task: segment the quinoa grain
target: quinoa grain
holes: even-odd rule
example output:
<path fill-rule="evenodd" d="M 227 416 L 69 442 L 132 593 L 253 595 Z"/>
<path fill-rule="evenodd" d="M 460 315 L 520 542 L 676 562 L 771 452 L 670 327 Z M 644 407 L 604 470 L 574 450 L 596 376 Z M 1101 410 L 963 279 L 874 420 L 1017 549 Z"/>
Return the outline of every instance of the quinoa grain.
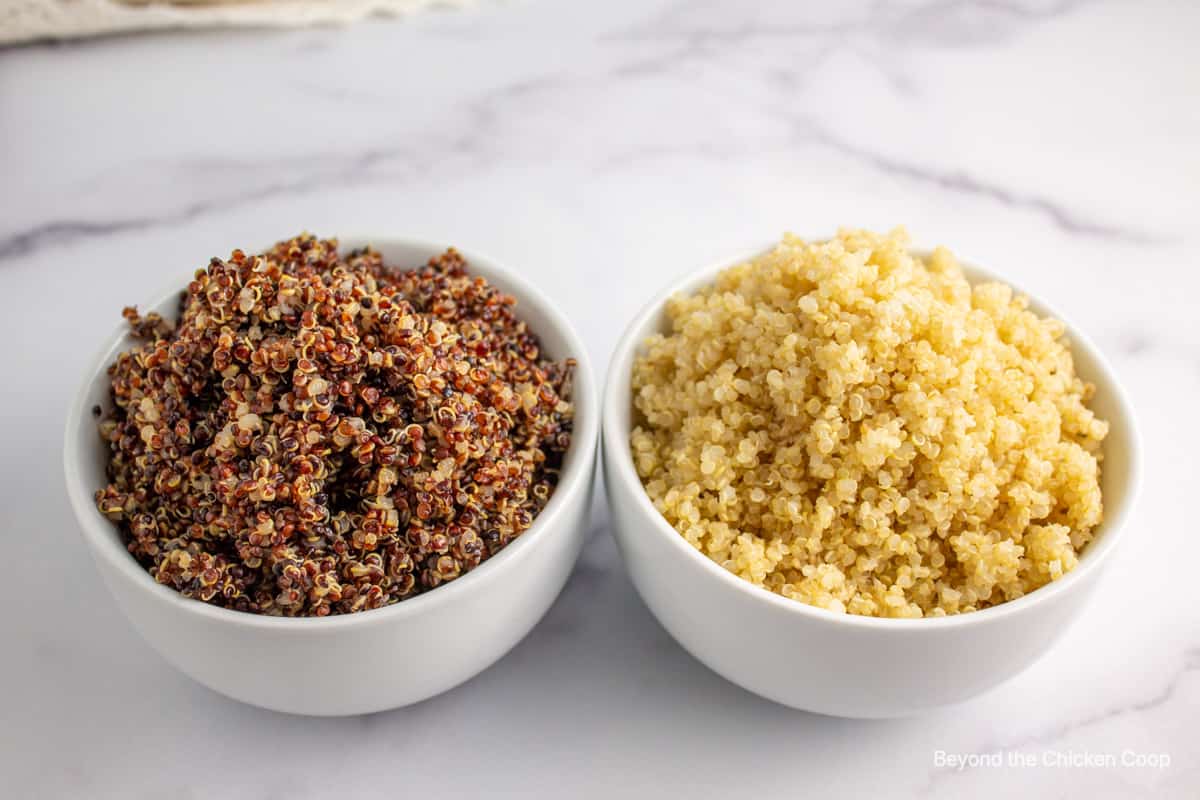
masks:
<path fill-rule="evenodd" d="M 1026 300 L 1001 283 L 969 284 L 951 253 L 940 248 L 925 260 L 909 254 L 903 229 L 884 235 L 844 229 L 829 243 L 809 243 L 789 235 L 770 253 L 722 272 L 711 287 L 668 301 L 669 333 L 652 337 L 634 366 L 632 381 L 637 424 L 630 438 L 635 466 L 653 503 L 688 542 L 728 570 L 776 593 L 830 610 L 870 616 L 919 617 L 969 612 L 1019 597 L 1069 572 L 1103 516 L 1098 474 L 1107 427 L 1085 404 L 1094 389 L 1076 377 L 1062 324 L 1029 312 Z"/>
<path fill-rule="evenodd" d="M 137 343 L 110 367 L 113 410 L 99 425 L 109 449 L 108 485 L 96 493 L 96 504 L 125 534 L 128 549 L 158 582 L 198 600 L 242 611 L 281 616 L 323 616 L 378 608 L 432 589 L 473 569 L 524 532 L 552 494 L 572 430 L 571 361 L 551 362 L 542 355 L 537 338 L 514 314 L 515 300 L 468 272 L 465 260 L 453 249 L 407 272 L 385 267 L 379 254 L 369 249 L 339 257 L 336 242 L 302 235 L 255 257 L 239 251 L 198 271 L 181 298 L 178 323 L 124 309 Z"/>

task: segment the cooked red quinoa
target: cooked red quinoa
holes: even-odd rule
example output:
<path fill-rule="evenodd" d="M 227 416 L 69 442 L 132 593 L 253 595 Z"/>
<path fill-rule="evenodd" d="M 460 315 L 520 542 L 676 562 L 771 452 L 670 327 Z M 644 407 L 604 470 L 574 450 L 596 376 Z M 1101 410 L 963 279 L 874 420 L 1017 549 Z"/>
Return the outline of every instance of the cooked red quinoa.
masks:
<path fill-rule="evenodd" d="M 113 409 L 99 427 L 109 447 L 108 485 L 95 494 L 99 509 L 122 528 L 129 550 L 157 581 L 195 599 L 242 611 L 285 616 L 321 616 L 377 608 L 422 593 L 473 569 L 527 529 L 555 487 L 573 423 L 569 383 L 574 362 L 546 360 L 536 337 L 514 314 L 515 299 L 469 273 L 465 259 L 452 249 L 417 269 L 393 270 L 370 248 L 339 257 L 336 241 L 302 235 L 255 257 L 238 251 L 199 270 L 181 298 L 178 324 L 128 307 L 124 313 L 138 342 L 110 367 Z"/>

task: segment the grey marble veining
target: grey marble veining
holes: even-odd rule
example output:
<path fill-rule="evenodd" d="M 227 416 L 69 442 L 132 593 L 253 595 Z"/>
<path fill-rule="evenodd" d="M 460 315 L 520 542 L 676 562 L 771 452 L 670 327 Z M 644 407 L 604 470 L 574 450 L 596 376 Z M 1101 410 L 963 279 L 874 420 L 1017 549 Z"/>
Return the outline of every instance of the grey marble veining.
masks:
<path fill-rule="evenodd" d="M 556 3 L 531 0 L 327 30 L 149 35 L 0 51 L 0 273 L 3 430 L 11 457 L 0 463 L 7 613 L 0 615 L 0 796 L 298 798 L 406 792 L 447 796 L 610 795 L 776 796 L 881 794 L 933 798 L 1035 796 L 1196 797 L 1200 788 L 1200 611 L 1189 592 L 1200 543 L 1193 509 L 1200 435 L 1181 415 L 1200 393 L 1196 218 L 1200 217 L 1199 6 L 1187 3 L 927 1 L 825 4 L 693 2 Z M 920 245 L 945 244 L 1045 298 L 1101 345 L 1132 392 L 1146 449 L 1146 478 L 1136 523 L 1088 613 L 1035 667 L 977 700 L 918 719 L 874 723 L 828 719 L 785 710 L 728 684 L 691 659 L 651 618 L 624 576 L 598 502 L 589 546 L 560 600 L 531 635 L 500 663 L 461 688 L 411 708 L 363 718 L 306 721 L 244 707 L 195 685 L 157 658 L 125 623 L 91 565 L 63 500 L 59 449 L 66 404 L 97 341 L 119 322 L 119 311 L 235 246 L 256 247 L 306 228 L 324 234 L 387 231 L 455 242 L 519 266 L 569 313 L 601 371 L 622 328 L 646 299 L 677 275 L 792 231 L 819 236 L 840 225 L 888 227 L 905 223 Z M 1012 767 L 950 770 L 933 763 L 936 753 L 1170 753 L 1170 768 Z"/>

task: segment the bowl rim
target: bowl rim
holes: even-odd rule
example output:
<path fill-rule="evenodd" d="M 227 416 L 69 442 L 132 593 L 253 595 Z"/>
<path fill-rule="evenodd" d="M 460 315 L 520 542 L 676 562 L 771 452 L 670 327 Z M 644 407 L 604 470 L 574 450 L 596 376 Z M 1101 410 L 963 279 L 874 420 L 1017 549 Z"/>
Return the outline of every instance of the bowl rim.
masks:
<path fill-rule="evenodd" d="M 601 436 L 606 468 L 605 478 L 620 481 L 632 498 L 636 512 L 649 520 L 651 529 L 670 540 L 673 550 L 728 588 L 798 618 L 838 626 L 899 632 L 930 631 L 989 623 L 1025 611 L 1079 585 L 1100 566 L 1117 545 L 1135 507 L 1142 484 L 1142 442 L 1131 403 L 1111 364 L 1092 340 L 1059 311 L 1019 285 L 952 250 L 971 284 L 995 280 L 1010 286 L 1015 294 L 1028 298 L 1032 309 L 1042 316 L 1051 316 L 1062 322 L 1073 353 L 1084 350 L 1098 369 L 1091 382 L 1111 396 L 1119 413 L 1109 423 L 1124 425 L 1130 443 L 1128 484 L 1121 504 L 1110 517 L 1107 507 L 1102 523 L 1104 535 L 1088 544 L 1075 567 L 1065 575 L 1018 598 L 979 610 L 940 617 L 900 618 L 875 617 L 835 612 L 774 593 L 730 572 L 688 543 L 653 505 L 634 467 L 628 432 L 618 429 L 617 408 L 632 406 L 631 372 L 634 356 L 643 346 L 653 320 L 661 313 L 666 302 L 675 295 L 691 293 L 712 284 L 721 272 L 772 251 L 780 242 L 740 249 L 733 255 L 677 277 L 639 310 L 622 334 L 612 354 L 603 391 Z M 910 245 L 906 249 L 914 255 L 926 259 L 934 249 Z M 835 237 L 800 237 L 806 243 L 822 243 Z"/>
<path fill-rule="evenodd" d="M 114 573 L 177 612 L 244 627 L 319 633 L 413 617 L 450 603 L 466 593 L 481 590 L 512 568 L 549 535 L 549 530 L 568 514 L 568 505 L 582 493 L 585 502 L 590 495 L 592 468 L 595 462 L 600 423 L 599 398 L 587 350 L 568 318 L 545 294 L 502 261 L 475 250 L 420 237 L 394 234 L 376 235 L 354 233 L 327 237 L 338 242 L 339 252 L 370 245 L 382 250 L 394 247 L 441 253 L 451 246 L 467 260 L 470 271 L 503 284 L 502 291 L 516 297 L 518 319 L 521 307 L 536 307 L 575 359 L 571 399 L 575 412 L 569 453 L 571 458 L 546 506 L 534 519 L 529 528 L 499 552 L 457 579 L 424 593 L 380 608 L 322 617 L 279 617 L 229 609 L 181 595 L 176 589 L 157 583 L 113 534 L 114 523 L 100 515 L 93 501 L 94 489 L 84 486 L 78 430 L 91 409 L 86 408 L 88 394 L 97 381 L 108 381 L 107 370 L 128 334 L 128 323 L 122 323 L 108 336 L 90 359 L 67 413 L 63 450 L 63 461 L 68 499 L 86 541 L 95 558 L 104 560 Z M 190 275 L 181 283 L 177 280 L 152 303 L 142 307 L 155 310 L 182 292 L 191 279 Z M 103 442 L 97 434 L 96 447 Z"/>

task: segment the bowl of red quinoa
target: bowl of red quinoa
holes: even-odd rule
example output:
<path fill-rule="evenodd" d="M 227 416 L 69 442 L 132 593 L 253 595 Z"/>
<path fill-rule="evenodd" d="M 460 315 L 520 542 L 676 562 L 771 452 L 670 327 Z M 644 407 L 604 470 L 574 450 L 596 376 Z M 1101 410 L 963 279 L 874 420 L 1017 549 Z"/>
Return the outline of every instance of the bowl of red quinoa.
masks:
<path fill-rule="evenodd" d="M 215 259 L 154 304 L 125 310 L 126 322 L 102 345 L 68 414 L 64 451 L 68 497 L 105 582 L 136 629 L 166 660 L 202 684 L 235 699 L 273 710 L 312 715 L 364 714 L 411 704 L 461 684 L 499 659 L 531 630 L 557 596 L 575 563 L 586 533 L 600 411 L 585 348 L 561 311 L 515 272 L 490 258 L 436 243 L 393 237 L 322 240 L 305 234 L 263 251 Z"/>
<path fill-rule="evenodd" d="M 1082 612 L 1128 524 L 1140 482 L 1140 445 L 1131 405 L 1102 353 L 1061 315 L 982 268 L 956 260 L 947 250 L 913 250 L 902 229 L 885 235 L 849 230 L 810 243 L 795 237 L 710 266 L 674 283 L 636 316 L 616 348 L 607 377 L 602 427 L 604 472 L 616 540 L 633 583 L 653 614 L 687 651 L 730 681 L 784 705 L 837 717 L 902 717 L 970 698 L 1013 676 L 1043 655 Z"/>

